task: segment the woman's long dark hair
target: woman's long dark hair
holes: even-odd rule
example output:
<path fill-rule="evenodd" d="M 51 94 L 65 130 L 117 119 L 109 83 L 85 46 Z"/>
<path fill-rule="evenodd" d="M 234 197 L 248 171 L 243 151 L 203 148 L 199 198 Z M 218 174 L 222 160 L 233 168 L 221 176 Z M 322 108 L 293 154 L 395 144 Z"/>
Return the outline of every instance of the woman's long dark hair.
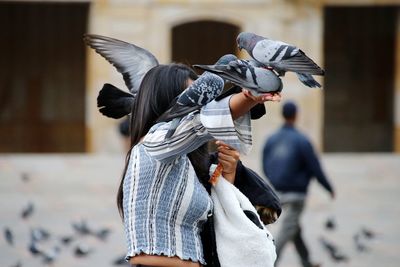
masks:
<path fill-rule="evenodd" d="M 139 90 L 137 94 L 132 108 L 130 126 L 131 148 L 127 154 L 125 165 L 117 196 L 117 203 L 120 214 L 123 218 L 123 184 L 130 157 L 131 151 L 134 146 L 139 143 L 140 139 L 147 134 L 147 133 L 157 120 L 159 116 L 163 114 L 170 106 L 174 99 L 187 87 L 189 79 L 195 80 L 197 78 L 197 74 L 187 66 L 182 64 L 171 64 L 167 65 L 160 65 L 153 68 L 147 73 L 143 79 Z"/>

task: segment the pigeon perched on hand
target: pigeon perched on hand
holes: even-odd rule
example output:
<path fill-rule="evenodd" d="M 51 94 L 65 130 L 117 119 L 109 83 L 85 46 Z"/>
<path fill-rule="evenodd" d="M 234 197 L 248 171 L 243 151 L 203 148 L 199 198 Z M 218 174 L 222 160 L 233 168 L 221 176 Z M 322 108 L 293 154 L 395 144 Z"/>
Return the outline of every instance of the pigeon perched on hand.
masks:
<path fill-rule="evenodd" d="M 193 65 L 196 67 L 214 73 L 227 80 L 243 88 L 249 89 L 255 96 L 266 93 L 277 92 L 283 91 L 282 90 L 283 85 L 279 77 L 272 71 L 268 69 L 260 67 L 253 66 L 250 61 L 242 60 L 236 60 L 224 65 Z"/>
<path fill-rule="evenodd" d="M 324 75 L 324 70 L 321 68 L 301 50 L 295 46 L 283 42 L 270 39 L 248 32 L 241 32 L 237 38 L 237 43 L 240 50 L 245 49 L 253 59 L 266 66 L 276 71 L 280 76 L 284 76 L 286 71 L 290 71 L 295 72 L 302 83 L 309 87 L 322 87 L 311 75 Z"/>
<path fill-rule="evenodd" d="M 178 126 L 181 118 L 193 111 L 198 110 L 203 106 L 215 99 L 220 95 L 224 87 L 224 81 L 218 76 L 206 71 L 177 97 L 175 103 L 165 112 L 161 115 L 157 121 L 160 122 L 173 120 L 171 126 L 166 135 L 165 138 L 170 138 L 173 134 Z M 223 64 L 227 64 L 231 61 L 236 59 L 236 55 L 228 54 L 221 57 L 216 63 L 216 65 Z"/>
<path fill-rule="evenodd" d="M 205 72 L 195 81 L 177 97 L 176 103 L 162 115 L 160 117 L 157 122 L 159 122 L 172 120 L 171 125 L 165 137 L 166 139 L 171 137 L 177 128 L 182 117 L 196 110 L 198 110 L 203 106 L 215 99 L 222 91 L 224 87 L 224 83 L 222 79 L 218 76 L 208 72 Z"/>
<path fill-rule="evenodd" d="M 109 84 L 105 84 L 100 92 L 97 100 L 97 104 L 100 109 L 100 111 L 103 115 L 114 118 L 120 118 L 130 113 L 130 108 L 139 89 L 142 80 L 146 73 L 155 66 L 159 65 L 158 61 L 154 55 L 145 49 L 130 43 L 125 42 L 120 40 L 104 36 L 92 34 L 84 34 L 84 42 L 113 65 L 122 75 L 126 85 L 130 92 L 125 92 Z"/>

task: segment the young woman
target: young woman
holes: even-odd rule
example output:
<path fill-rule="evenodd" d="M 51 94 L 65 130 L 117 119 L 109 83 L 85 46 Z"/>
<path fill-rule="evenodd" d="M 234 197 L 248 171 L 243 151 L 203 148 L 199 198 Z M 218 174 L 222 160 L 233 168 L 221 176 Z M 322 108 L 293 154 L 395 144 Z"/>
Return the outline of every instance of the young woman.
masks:
<path fill-rule="evenodd" d="M 220 78 L 212 74 L 198 79 L 196 74 L 187 66 L 179 64 L 154 66 L 144 77 L 132 108 L 131 124 L 131 149 L 127 157 L 124 177 L 121 182 L 118 194 L 118 207 L 123 218 L 128 248 L 127 258 L 130 263 L 142 266 L 185 267 L 198 267 L 205 264 L 200 236 L 202 226 L 211 212 L 213 205 L 209 195 L 200 180 L 207 180 L 209 169 L 209 162 L 205 144 L 212 140 L 218 140 L 218 159 L 223 167 L 223 176 L 231 182 L 234 180 L 236 167 L 240 152 L 247 152 L 251 145 L 251 135 L 249 110 L 258 103 L 269 101 L 279 101 L 280 96 L 271 94 L 254 97 L 246 90 L 218 101 L 214 101 L 182 118 L 174 134 L 168 138 L 164 137 L 170 128 L 170 122 L 154 123 L 168 109 L 174 98 L 189 86 L 205 87 L 211 79 L 224 86 Z"/>

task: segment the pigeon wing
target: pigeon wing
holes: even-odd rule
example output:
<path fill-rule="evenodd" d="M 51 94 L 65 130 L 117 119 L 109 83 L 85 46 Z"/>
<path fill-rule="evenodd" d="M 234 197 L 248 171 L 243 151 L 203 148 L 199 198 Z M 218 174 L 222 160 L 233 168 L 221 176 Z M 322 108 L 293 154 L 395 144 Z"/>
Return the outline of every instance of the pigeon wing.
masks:
<path fill-rule="evenodd" d="M 122 75 L 127 86 L 132 94 L 136 94 L 143 78 L 146 73 L 152 68 L 159 65 L 158 61 L 155 56 L 145 49 L 130 43 L 125 42 L 120 40 L 104 36 L 92 34 L 85 34 L 84 39 L 85 43 L 92 48 L 99 54 L 112 64 Z"/>
<path fill-rule="evenodd" d="M 294 55 L 289 57 L 288 57 L 276 62 L 271 62 L 269 65 L 274 68 L 280 70 L 288 71 L 292 71 L 298 73 L 308 74 L 313 75 L 324 75 L 324 70 L 317 65 L 313 60 L 306 56 L 304 52 L 300 50 Z"/>

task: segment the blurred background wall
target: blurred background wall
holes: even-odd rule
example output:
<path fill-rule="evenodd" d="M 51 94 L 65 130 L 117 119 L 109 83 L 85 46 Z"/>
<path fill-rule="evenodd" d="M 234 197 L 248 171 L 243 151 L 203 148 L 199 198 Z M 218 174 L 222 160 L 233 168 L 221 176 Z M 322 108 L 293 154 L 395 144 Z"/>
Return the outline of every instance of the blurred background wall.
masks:
<path fill-rule="evenodd" d="M 299 125 L 312 139 L 318 149 L 329 152 L 400 152 L 400 15 L 398 0 L 367 1 L 340 1 L 252 0 L 248 1 L 228 0 L 213 1 L 155 0 L 98 0 L 91 1 L 0 1 L 0 29 L 3 58 L 0 62 L 0 152 L 22 153 L 29 152 L 61 152 L 120 153 L 125 149 L 119 139 L 116 121 L 103 117 L 96 109 L 96 95 L 104 83 L 109 82 L 121 88 L 126 88 L 120 74 L 104 59 L 85 46 L 82 41 L 82 34 L 88 32 L 114 37 L 139 45 L 151 51 L 163 63 L 176 62 L 210 64 L 223 54 L 234 53 L 243 57 L 249 57 L 245 52 L 239 54 L 234 40 L 240 31 L 249 31 L 297 45 L 326 70 L 326 77 L 318 80 L 324 85 L 322 90 L 305 88 L 291 72 L 284 77 L 284 100 L 292 99 L 298 102 L 301 110 Z M 254 123 L 254 153 L 259 154 L 258 149 L 266 138 L 281 122 L 279 112 L 281 104 L 267 104 L 268 116 Z"/>

